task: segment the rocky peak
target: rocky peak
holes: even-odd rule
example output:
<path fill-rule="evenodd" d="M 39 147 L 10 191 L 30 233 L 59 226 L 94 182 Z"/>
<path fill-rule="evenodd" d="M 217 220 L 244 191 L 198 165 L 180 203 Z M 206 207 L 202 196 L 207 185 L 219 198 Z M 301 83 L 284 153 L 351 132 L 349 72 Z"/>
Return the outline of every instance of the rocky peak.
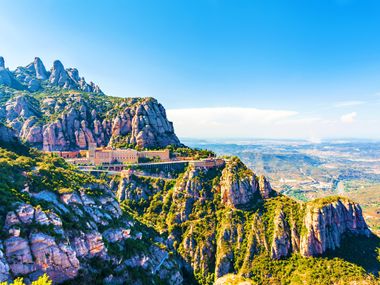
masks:
<path fill-rule="evenodd" d="M 313 256 L 320 255 L 329 250 L 333 250 L 339 247 L 343 236 L 348 233 L 358 235 L 369 236 L 370 232 L 363 217 L 361 207 L 357 204 L 345 198 L 333 197 L 332 198 L 318 199 L 309 203 L 306 208 L 306 212 L 304 220 L 304 224 L 307 232 L 301 236 L 300 249 L 302 255 L 307 256 Z"/>
<path fill-rule="evenodd" d="M 68 74 L 73 81 L 78 82 L 81 80 L 79 76 L 79 73 L 77 69 L 75 68 L 68 68 L 67 71 Z"/>
<path fill-rule="evenodd" d="M 43 63 L 39 57 L 35 57 L 33 64 L 34 66 L 36 77 L 36 78 L 41 80 L 45 80 L 49 77 L 48 76 L 47 72 Z"/>
<path fill-rule="evenodd" d="M 258 177 L 237 158 L 235 157 L 227 161 L 226 166 L 222 172 L 221 183 L 221 195 L 223 204 L 237 208 L 244 208 L 253 206 L 257 199 L 261 198 L 266 199 L 270 197 L 272 191 L 269 183 L 264 176 Z"/>
<path fill-rule="evenodd" d="M 65 89 L 81 90 L 87 92 L 102 93 L 101 88 L 93 83 L 87 84 L 83 77 L 79 77 L 79 71 L 75 68 L 71 68 L 65 69 L 62 63 L 58 60 L 54 61 L 51 72 L 47 72 L 43 63 L 39 57 L 36 57 L 33 62 L 24 67 L 20 66 L 14 71 L 10 71 L 5 68 L 3 56 L 0 59 L 0 84 L 2 84 L 18 90 L 27 90 L 31 92 L 39 91 L 45 88 L 54 88 L 59 87 Z"/>
<path fill-rule="evenodd" d="M 0 58 L 0 69 L 4 69 L 5 67 L 5 62 L 3 57 L 1 55 Z"/>
<path fill-rule="evenodd" d="M 61 87 L 65 86 L 68 82 L 68 75 L 64 68 L 63 64 L 58 60 L 55 60 L 53 64 L 53 66 L 51 70 L 51 74 L 49 80 L 50 83 Z"/>

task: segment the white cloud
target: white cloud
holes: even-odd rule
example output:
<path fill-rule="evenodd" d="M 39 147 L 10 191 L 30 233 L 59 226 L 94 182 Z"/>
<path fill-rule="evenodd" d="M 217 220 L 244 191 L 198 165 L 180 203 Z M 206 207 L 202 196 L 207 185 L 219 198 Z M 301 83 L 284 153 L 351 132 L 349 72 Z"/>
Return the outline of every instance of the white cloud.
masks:
<path fill-rule="evenodd" d="M 267 134 L 266 130 L 270 130 L 273 125 L 284 120 L 290 119 L 298 115 L 298 112 L 287 110 L 280 110 L 233 107 L 216 107 L 214 108 L 199 108 L 177 109 L 171 109 L 167 110 L 169 119 L 173 121 L 177 132 L 181 136 L 207 137 L 240 136 L 251 137 L 258 133 L 263 133 Z"/>
<path fill-rule="evenodd" d="M 277 110 L 267 109 L 216 107 L 215 108 L 203 108 L 171 109 L 167 110 L 168 119 L 174 123 L 175 131 L 180 138 L 202 138 L 206 139 L 217 138 L 271 138 L 280 139 L 284 138 L 303 139 L 308 139 L 314 142 L 318 142 L 322 139 L 327 138 L 349 138 L 353 137 L 372 138 L 380 138 L 380 133 L 376 132 L 371 128 L 375 123 L 364 120 L 357 120 L 357 112 L 345 114 L 335 119 L 329 115 L 325 114 L 318 114 L 318 116 L 311 116 L 290 110 Z M 380 120 L 376 119 L 376 124 L 380 124 Z"/>
<path fill-rule="evenodd" d="M 362 105 L 366 103 L 365 101 L 341 101 L 343 102 L 339 102 L 334 105 L 335 107 L 339 108 L 355 106 Z"/>
<path fill-rule="evenodd" d="M 352 112 L 347 114 L 342 115 L 340 119 L 341 119 L 341 122 L 346 123 L 353 123 L 355 120 L 357 116 L 357 113 L 356 112 Z"/>

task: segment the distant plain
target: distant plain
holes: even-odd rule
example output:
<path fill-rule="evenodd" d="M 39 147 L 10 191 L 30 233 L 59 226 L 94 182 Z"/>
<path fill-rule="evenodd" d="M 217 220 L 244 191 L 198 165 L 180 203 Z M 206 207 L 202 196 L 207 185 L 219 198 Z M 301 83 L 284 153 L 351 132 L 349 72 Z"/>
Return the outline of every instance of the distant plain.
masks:
<path fill-rule="evenodd" d="M 307 141 L 287 140 L 221 140 L 203 140 L 183 139 L 186 145 L 193 147 L 210 149 L 220 155 L 235 155 L 239 157 L 253 170 L 259 174 L 264 174 L 269 177 L 272 187 L 284 194 L 301 201 L 306 201 L 325 196 L 339 195 L 348 197 L 361 205 L 366 221 L 373 232 L 380 237 L 380 142 L 359 140 L 335 140 L 318 143 L 311 143 Z"/>

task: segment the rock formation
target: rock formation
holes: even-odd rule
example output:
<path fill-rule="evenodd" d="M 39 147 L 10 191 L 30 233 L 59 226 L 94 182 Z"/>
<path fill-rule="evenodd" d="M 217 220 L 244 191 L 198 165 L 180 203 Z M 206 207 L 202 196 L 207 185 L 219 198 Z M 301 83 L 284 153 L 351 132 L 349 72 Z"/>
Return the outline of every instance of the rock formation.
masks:
<path fill-rule="evenodd" d="M 0 143 L 2 144 L 6 143 L 5 144 L 13 143 L 18 140 L 17 136 L 15 131 L 7 127 L 1 123 L 0 124 Z"/>
<path fill-rule="evenodd" d="M 328 250 L 333 250 L 340 247 L 340 243 L 344 234 L 349 233 L 358 235 L 369 236 L 370 232 L 364 220 L 360 206 L 345 199 L 341 199 L 320 205 L 316 200 L 306 207 L 306 214 L 304 220 L 304 226 L 306 229 L 306 233 L 301 237 L 300 246 L 300 251 L 303 256 L 314 256 L 322 254 Z"/>
<path fill-rule="evenodd" d="M 19 90 L 26 90 L 32 92 L 54 89 L 56 87 L 62 88 L 64 89 L 79 90 L 86 92 L 92 92 L 102 94 L 102 92 L 98 86 L 91 82 L 87 84 L 83 77 L 79 77 L 79 73 L 77 69 L 71 68 L 65 69 L 62 63 L 58 60 L 54 61 L 53 66 L 50 72 L 47 72 L 45 67 L 40 58 L 36 57 L 33 62 L 24 67 L 19 67 L 14 71 L 10 71 L 5 68 L 4 58 L 0 56 L 0 84 Z"/>
<path fill-rule="evenodd" d="M 251 170 L 247 169 L 245 165 L 237 158 L 232 158 L 227 163 L 221 177 L 221 191 L 222 203 L 226 205 L 238 208 L 241 207 L 252 207 L 259 197 L 266 199 L 273 193 L 269 183 L 264 176 L 257 177 Z"/>
<path fill-rule="evenodd" d="M 35 206 L 25 203 L 16 203 L 14 209 L 8 212 L 4 220 L 3 235 L 7 237 L 0 242 L 0 282 L 19 276 L 24 276 L 32 280 L 46 272 L 56 284 L 79 277 L 79 270 L 89 270 L 91 259 L 97 258 L 104 263 L 113 263 L 119 267 L 118 279 L 114 279 L 113 275 L 108 276 L 105 281 L 115 284 L 121 284 L 130 279 L 128 272 L 134 268 L 142 268 L 148 275 L 160 272 L 158 278 L 174 285 L 182 284 L 183 278 L 176 260 L 170 257 L 165 250 L 152 244 L 147 252 L 140 251 L 127 257 L 114 256 L 115 253 L 110 253 L 106 244 L 114 244 L 121 252 L 133 249 L 126 249 L 125 241 L 129 239 L 142 239 L 142 234 L 134 230 L 134 221 L 122 217 L 121 209 L 113 194 L 103 185 L 86 185 L 93 190 L 100 189 L 103 194 L 92 196 L 82 191 L 74 191 L 60 195 L 47 191 L 36 192 L 32 189 L 27 188 L 31 196 L 41 203 L 49 203 L 50 210 L 44 210 L 39 206 Z M 99 266 L 91 269 L 92 272 L 101 270 Z M 69 221 L 77 226 L 66 226 Z M 116 263 L 123 259 L 123 264 Z M 60 217 L 64 215 L 64 221 Z M 114 226 L 117 222 L 119 227 Z"/>
<path fill-rule="evenodd" d="M 217 169 L 201 169 L 190 167 L 178 178 L 172 189 L 168 191 L 165 187 L 149 187 L 146 180 L 123 179 L 119 185 L 118 197 L 132 209 L 136 208 L 136 213 L 148 213 L 148 215 L 142 214 L 143 219 L 157 225 L 157 229 L 167 228 L 169 239 L 201 282 L 207 282 L 211 278 L 219 278 L 227 274 L 249 270 L 257 257 L 264 255 L 276 259 L 288 258 L 293 254 L 299 254 L 306 257 L 323 255 L 328 251 L 338 248 L 342 239 L 351 235 L 369 236 L 369 231 L 362 215 L 360 207 L 356 204 L 343 198 L 327 198 L 306 203 L 300 203 L 277 193 L 271 188 L 268 180 L 263 176 L 257 176 L 237 158 L 227 158 L 225 166 Z"/>
<path fill-rule="evenodd" d="M 35 74 L 36 79 L 41 80 L 45 80 L 49 77 L 45 67 L 43 63 L 39 57 L 37 57 L 33 60 L 35 61 L 26 66 L 26 69 L 32 73 L 33 74 Z"/>
<path fill-rule="evenodd" d="M 172 123 L 167 120 L 165 109 L 156 100 L 149 98 L 128 102 L 129 99 L 117 98 L 115 103 L 102 94 L 101 99 L 106 107 L 103 111 L 91 100 L 97 100 L 96 95 L 88 100 L 80 94 L 68 94 L 65 98 L 59 97 L 48 97 L 40 101 L 29 95 L 20 95 L 10 98 L 0 109 L 0 120 L 3 113 L 3 121 L 16 130 L 21 139 L 37 147 L 47 150 L 62 150 L 87 149 L 89 144 L 95 142 L 99 147 L 121 143 L 127 146 L 154 147 L 164 147 L 168 145 L 181 145 L 174 132 Z"/>

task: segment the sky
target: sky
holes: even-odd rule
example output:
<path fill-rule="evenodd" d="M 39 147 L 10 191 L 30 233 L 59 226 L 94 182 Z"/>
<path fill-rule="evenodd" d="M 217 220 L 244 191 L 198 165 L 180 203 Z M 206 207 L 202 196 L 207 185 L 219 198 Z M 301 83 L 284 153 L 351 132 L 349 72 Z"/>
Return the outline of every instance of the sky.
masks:
<path fill-rule="evenodd" d="M 60 59 L 66 67 L 77 67 L 81 76 L 98 84 L 107 95 L 126 97 L 155 97 L 164 105 L 179 137 L 206 138 L 279 138 L 306 139 L 317 142 L 326 138 L 359 138 L 380 139 L 380 0 L 229 0 L 129 0 L 122 1 L 70 0 L 0 0 L 0 54 L 10 69 L 30 63 L 36 55 L 40 57 L 49 69 L 55 59 Z"/>

